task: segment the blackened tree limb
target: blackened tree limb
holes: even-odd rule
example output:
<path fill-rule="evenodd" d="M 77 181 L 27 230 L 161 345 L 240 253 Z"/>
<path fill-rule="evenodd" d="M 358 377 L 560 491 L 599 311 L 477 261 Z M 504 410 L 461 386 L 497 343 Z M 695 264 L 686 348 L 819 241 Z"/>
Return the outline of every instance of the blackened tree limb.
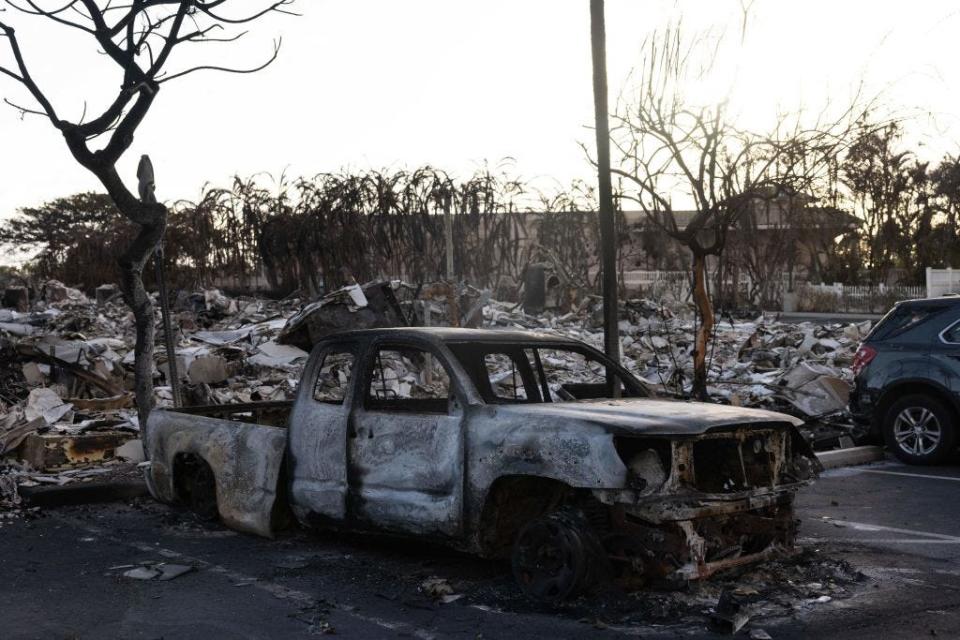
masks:
<path fill-rule="evenodd" d="M 290 13 L 284 9 L 292 0 L 270 1 L 255 12 L 232 18 L 221 16 L 220 9 L 241 6 L 238 0 L 135 0 L 122 4 L 107 0 L 63 0 L 47 9 L 41 0 L 4 0 L 8 6 L 26 16 L 45 18 L 58 25 L 87 33 L 100 50 L 114 62 L 122 77 L 117 93 L 101 113 L 89 121 L 76 123 L 61 119 L 51 102 L 30 74 L 13 26 L 8 22 L 0 22 L 0 36 L 6 38 L 14 61 L 14 67 L 0 66 L 0 77 L 8 77 L 24 87 L 40 107 L 33 109 L 7 101 L 21 112 L 44 114 L 61 133 L 73 158 L 100 181 L 121 215 L 140 226 L 136 237 L 120 258 L 122 295 L 134 313 L 136 336 L 134 371 L 136 395 L 140 425 L 146 438 L 147 421 L 153 402 L 153 357 L 155 324 L 153 302 L 143 283 L 143 270 L 162 239 L 167 221 L 168 209 L 162 204 L 143 200 L 125 185 L 116 168 L 116 164 L 133 143 L 135 134 L 156 99 L 161 83 L 201 69 L 250 74 L 275 61 L 279 50 L 279 41 L 264 63 L 254 68 L 235 68 L 207 63 L 168 75 L 165 68 L 175 47 L 186 42 L 232 41 L 244 34 L 213 39 L 208 35 L 227 26 L 252 22 L 271 12 Z M 91 148 L 91 141 L 106 135 L 106 143 L 99 149 Z M 244 4 L 248 12 L 251 3 L 247 0 Z"/>
<path fill-rule="evenodd" d="M 648 41 L 646 58 L 634 97 L 622 105 L 614 119 L 613 144 L 620 156 L 620 167 L 610 171 L 621 180 L 624 196 L 639 205 L 649 223 L 686 247 L 692 256 L 693 297 L 700 319 L 694 351 L 693 396 L 707 399 L 707 346 L 712 337 L 714 314 L 707 278 L 707 257 L 720 255 L 725 250 L 729 228 L 750 217 L 761 203 L 784 200 L 790 208 L 816 199 L 817 185 L 824 182 L 838 155 L 850 144 L 856 123 L 864 118 L 869 106 L 855 101 L 832 120 L 820 118 L 813 127 L 800 127 L 800 113 L 791 127 L 783 117 L 771 132 L 753 132 L 738 128 L 729 120 L 725 102 L 694 106 L 682 92 L 709 71 L 716 54 L 716 47 L 702 47 L 709 42 L 702 37 L 685 44 L 678 27 L 669 27 Z M 693 212 L 680 223 L 673 206 L 675 196 L 693 203 Z"/>

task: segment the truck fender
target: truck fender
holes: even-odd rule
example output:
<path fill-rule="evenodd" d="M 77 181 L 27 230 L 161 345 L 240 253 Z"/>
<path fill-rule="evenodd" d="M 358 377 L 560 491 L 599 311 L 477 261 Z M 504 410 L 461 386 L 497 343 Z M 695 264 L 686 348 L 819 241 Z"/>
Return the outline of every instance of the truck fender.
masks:
<path fill-rule="evenodd" d="M 223 522 L 234 529 L 272 538 L 271 518 L 277 494 L 287 435 L 285 429 L 230 421 L 166 411 L 154 411 L 150 417 L 149 442 L 151 461 L 146 473 L 148 487 L 155 498 L 164 502 L 173 502 L 177 499 L 173 474 L 177 457 L 186 454 L 200 457 L 210 466 L 215 476 L 218 512 Z"/>

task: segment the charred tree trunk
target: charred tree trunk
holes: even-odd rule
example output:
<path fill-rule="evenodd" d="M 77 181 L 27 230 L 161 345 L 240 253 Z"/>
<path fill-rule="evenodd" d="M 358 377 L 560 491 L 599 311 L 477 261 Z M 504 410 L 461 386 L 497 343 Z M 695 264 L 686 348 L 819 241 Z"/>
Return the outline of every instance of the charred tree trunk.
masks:
<path fill-rule="evenodd" d="M 134 369 L 135 393 L 141 437 L 147 439 L 147 420 L 153 407 L 153 372 L 155 333 L 154 305 L 144 285 L 142 275 L 144 268 L 162 239 L 166 224 L 166 209 L 161 205 L 155 207 L 157 215 L 154 222 L 140 225 L 140 231 L 129 248 L 119 259 L 121 270 L 121 287 L 124 299 L 134 314 L 136 335 Z"/>
<path fill-rule="evenodd" d="M 696 399 L 705 401 L 709 399 L 707 392 L 707 351 L 714 325 L 714 314 L 712 305 L 706 285 L 706 256 L 696 251 L 694 255 L 693 269 L 694 279 L 693 296 L 701 321 L 695 340 L 693 381 L 692 388 L 692 396 Z"/>
<path fill-rule="evenodd" d="M 155 320 L 153 303 L 143 283 L 142 272 L 162 239 L 166 226 L 168 211 L 163 204 L 140 200 L 124 186 L 114 166 L 98 166 L 94 164 L 89 167 L 104 186 L 122 215 L 139 226 L 139 231 L 130 246 L 118 260 L 121 270 L 121 288 L 124 300 L 134 313 L 136 335 L 134 369 L 134 386 L 141 436 L 145 441 L 147 437 L 147 420 L 153 407 L 153 356 L 155 337 Z"/>
<path fill-rule="evenodd" d="M 97 177 L 122 215 L 140 227 L 136 238 L 120 259 L 121 285 L 125 300 L 134 312 L 136 331 L 135 362 L 135 388 L 141 430 L 145 438 L 146 421 L 153 404 L 153 377 L 154 319 L 152 302 L 143 284 L 142 271 L 161 240 L 166 226 L 168 209 L 154 201 L 151 183 L 149 197 L 145 196 L 142 183 L 139 198 L 127 189 L 116 170 L 117 163 L 132 144 L 135 133 L 150 109 L 161 84 L 197 71 L 212 70 L 246 74 L 258 71 L 273 63 L 279 51 L 279 41 L 275 43 L 272 53 L 263 64 L 252 68 L 237 68 L 207 64 L 183 68 L 172 74 L 165 68 L 173 49 L 182 43 L 231 42 L 244 35 L 209 37 L 218 29 L 250 23 L 271 12 L 290 13 L 284 8 L 294 0 L 270 0 L 253 12 L 222 17 L 227 0 L 135 0 L 122 6 L 103 0 L 75 0 L 60 8 L 45 9 L 30 1 L 27 8 L 8 2 L 14 11 L 46 18 L 89 34 L 100 52 L 115 63 L 122 76 L 119 92 L 100 115 L 77 123 L 61 119 L 50 100 L 36 83 L 28 68 L 13 25 L 0 20 L 0 36 L 9 46 L 15 68 L 0 65 L 0 75 L 20 83 L 37 104 L 37 108 L 16 107 L 24 114 L 45 115 L 62 134 L 71 153 L 78 162 Z M 95 151 L 89 143 L 105 137 L 107 141 Z M 74 13 L 67 18 L 62 15 L 69 7 Z"/>

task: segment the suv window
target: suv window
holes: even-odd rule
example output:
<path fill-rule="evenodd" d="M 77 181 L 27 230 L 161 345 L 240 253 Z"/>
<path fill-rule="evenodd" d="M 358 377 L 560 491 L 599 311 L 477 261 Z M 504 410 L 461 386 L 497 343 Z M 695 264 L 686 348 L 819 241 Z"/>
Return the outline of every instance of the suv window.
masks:
<path fill-rule="evenodd" d="M 333 349 L 325 353 L 321 362 L 314 392 L 314 400 L 334 404 L 342 404 L 345 398 L 352 374 L 355 357 L 350 351 L 339 349 Z"/>
<path fill-rule="evenodd" d="M 900 305 L 885 316 L 871 333 L 869 338 L 875 340 L 885 340 L 901 335 L 927 321 L 947 308 L 943 305 Z"/>
<path fill-rule="evenodd" d="M 386 411 L 401 411 L 417 413 L 448 413 L 448 406 L 451 393 L 451 380 L 448 372 L 438 357 L 427 351 L 413 347 L 385 347 L 378 348 L 374 357 L 365 395 L 365 408 Z"/>
<path fill-rule="evenodd" d="M 960 343 L 960 321 L 957 321 L 947 328 L 942 334 L 943 341 L 950 343 Z"/>

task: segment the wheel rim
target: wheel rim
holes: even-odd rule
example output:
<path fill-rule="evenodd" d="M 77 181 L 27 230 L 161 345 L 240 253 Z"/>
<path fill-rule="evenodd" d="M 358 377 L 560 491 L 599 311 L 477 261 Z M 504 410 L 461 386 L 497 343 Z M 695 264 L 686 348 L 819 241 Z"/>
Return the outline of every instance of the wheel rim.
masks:
<path fill-rule="evenodd" d="M 552 601 L 562 600 L 574 591 L 583 570 L 583 556 L 581 543 L 575 533 L 556 522 L 545 521 L 530 523 L 521 533 L 517 541 L 513 561 L 515 577 L 526 594 L 538 599 Z"/>
<path fill-rule="evenodd" d="M 893 434 L 898 447 L 903 451 L 911 455 L 918 456 L 930 455 L 939 447 L 942 436 L 942 431 L 940 423 L 935 414 L 926 407 L 909 407 L 902 410 L 897 416 L 894 423 Z"/>

